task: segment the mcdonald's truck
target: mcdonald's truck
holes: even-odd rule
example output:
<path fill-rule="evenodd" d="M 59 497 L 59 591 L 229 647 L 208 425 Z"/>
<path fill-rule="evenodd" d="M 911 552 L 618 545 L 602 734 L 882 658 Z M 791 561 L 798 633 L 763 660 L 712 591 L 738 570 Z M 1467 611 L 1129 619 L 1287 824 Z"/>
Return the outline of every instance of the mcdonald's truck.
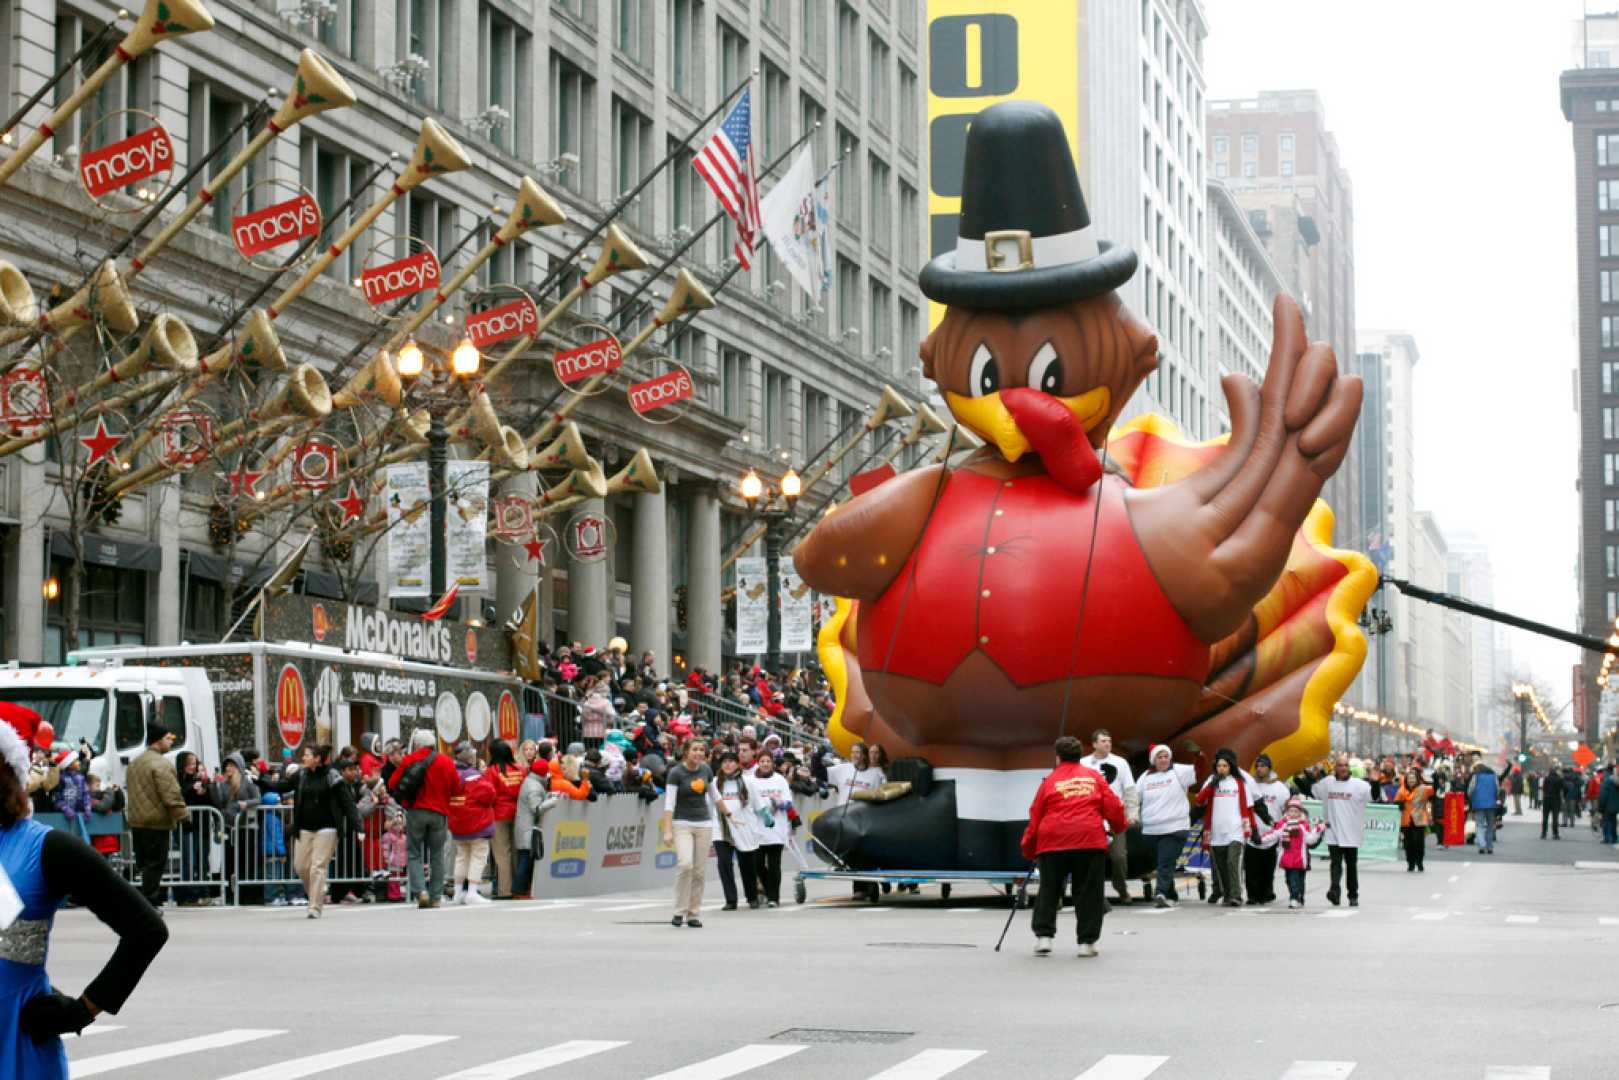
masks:
<path fill-rule="evenodd" d="M 503 630 L 301 596 L 285 596 L 266 604 L 260 640 L 203 645 L 102 647 L 73 651 L 66 667 L 0 668 L 0 699 L 32 707 L 53 724 L 58 744 L 90 743 L 94 771 L 119 784 L 129 761 L 144 749 L 146 722 L 155 721 L 177 734 L 176 749 L 191 749 L 213 767 L 224 752 L 254 750 L 272 761 L 312 744 L 357 745 L 363 733 L 405 738 L 416 728 L 432 728 L 446 747 L 464 738 L 481 744 L 496 736 L 515 740 L 522 734 L 526 686 L 512 671 L 512 651 Z"/>

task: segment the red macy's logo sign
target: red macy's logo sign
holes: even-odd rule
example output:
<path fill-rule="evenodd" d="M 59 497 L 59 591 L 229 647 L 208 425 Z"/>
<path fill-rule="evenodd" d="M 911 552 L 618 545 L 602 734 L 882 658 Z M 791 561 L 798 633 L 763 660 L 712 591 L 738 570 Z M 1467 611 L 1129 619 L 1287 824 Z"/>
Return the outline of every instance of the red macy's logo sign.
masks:
<path fill-rule="evenodd" d="M 436 288 L 440 283 L 440 265 L 433 251 L 425 250 L 417 254 L 363 271 L 361 277 L 361 287 L 368 303 L 375 306 L 406 296 Z"/>
<path fill-rule="evenodd" d="M 628 389 L 629 403 L 634 410 L 640 415 L 694 396 L 694 387 L 689 373 L 683 369 L 677 369 L 666 374 L 647 381 L 633 384 Z"/>
<path fill-rule="evenodd" d="M 173 147 L 167 131 L 159 125 L 85 155 L 81 158 L 80 167 L 81 182 L 89 195 L 98 197 L 169 169 L 174 161 Z"/>
<path fill-rule="evenodd" d="M 511 302 L 468 316 L 465 323 L 466 332 L 473 345 L 481 350 L 524 333 L 531 333 L 537 325 L 538 317 L 535 305 L 528 297 L 524 296 Z"/>
<path fill-rule="evenodd" d="M 619 341 L 611 335 L 569 350 L 559 351 L 555 356 L 555 372 L 560 382 L 570 384 L 594 375 L 607 373 L 619 368 L 623 360 Z"/>
<path fill-rule="evenodd" d="M 321 227 L 321 215 L 315 200 L 309 194 L 302 194 L 296 198 L 269 206 L 263 209 L 235 217 L 232 223 L 232 238 L 241 256 L 247 258 L 290 242 L 318 234 Z"/>

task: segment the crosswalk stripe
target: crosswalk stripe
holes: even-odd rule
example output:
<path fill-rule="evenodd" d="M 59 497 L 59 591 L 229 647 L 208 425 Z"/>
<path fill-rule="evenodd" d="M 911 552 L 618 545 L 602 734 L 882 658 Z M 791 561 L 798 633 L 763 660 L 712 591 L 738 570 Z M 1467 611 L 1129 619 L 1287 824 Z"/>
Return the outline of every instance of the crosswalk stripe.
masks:
<path fill-rule="evenodd" d="M 893 908 L 877 905 L 857 907 L 856 910 L 866 913 L 883 913 L 893 911 Z"/>
<path fill-rule="evenodd" d="M 65 1040 L 89 1037 L 125 1030 L 123 1025 L 96 1023 L 77 1034 L 67 1033 L 61 1036 Z"/>
<path fill-rule="evenodd" d="M 1108 1055 L 1077 1077 L 1076 1080 L 1144 1080 L 1170 1059 L 1166 1056 L 1134 1055 Z"/>
<path fill-rule="evenodd" d="M 1424 921 L 1433 922 L 1442 921 L 1448 918 L 1449 912 L 1422 912 L 1413 916 L 1412 921 Z"/>
<path fill-rule="evenodd" d="M 1576 869 L 1599 870 L 1614 870 L 1619 869 L 1619 863 L 1596 861 L 1576 861 L 1572 864 Z"/>
<path fill-rule="evenodd" d="M 1619 926 L 1619 917 L 1598 917 L 1599 925 L 1606 926 Z"/>
<path fill-rule="evenodd" d="M 749 1044 L 737 1050 L 657 1075 L 649 1080 L 722 1080 L 776 1062 L 806 1049 L 804 1045 L 785 1044 L 781 1045 Z"/>
<path fill-rule="evenodd" d="M 872 1077 L 871 1080 L 935 1080 L 959 1069 L 984 1054 L 983 1050 L 937 1049 L 930 1048 Z"/>
<path fill-rule="evenodd" d="M 1281 1080 L 1340 1080 L 1350 1076 L 1356 1066 L 1356 1062 L 1326 1061 L 1301 1061 L 1294 1062 L 1282 1076 Z"/>
<path fill-rule="evenodd" d="M 1516 914 L 1506 916 L 1506 924 L 1525 925 L 1539 924 L 1540 919 L 1540 915 Z"/>
<path fill-rule="evenodd" d="M 1358 914 L 1358 910 L 1352 909 L 1334 909 L 1320 912 L 1317 917 L 1324 918 L 1349 918 Z"/>
<path fill-rule="evenodd" d="M 602 913 L 612 913 L 625 912 L 648 909 L 662 905 L 664 901 L 649 901 L 602 908 L 597 910 Z"/>
<path fill-rule="evenodd" d="M 624 1041 L 573 1040 L 528 1053 L 473 1067 L 447 1075 L 441 1080 L 512 1080 L 626 1045 Z"/>
<path fill-rule="evenodd" d="M 1175 909 L 1169 908 L 1159 908 L 1155 907 L 1151 908 L 1139 909 L 1132 907 L 1130 913 L 1134 915 L 1147 916 L 1156 916 L 1168 914 Z"/>
<path fill-rule="evenodd" d="M 1505 1066 L 1495 1065 L 1489 1067 L 1485 1074 L 1485 1080 L 1550 1080 L 1551 1070 L 1549 1066 Z"/>
<path fill-rule="evenodd" d="M 222 1080 L 293 1080 L 350 1065 L 420 1049 L 456 1039 L 454 1035 L 404 1035 L 377 1040 L 342 1049 L 297 1058 L 230 1075 Z"/>
<path fill-rule="evenodd" d="M 208 1035 L 142 1047 L 70 1061 L 69 1074 L 72 1080 L 98 1075 L 114 1070 L 204 1051 L 232 1046 L 268 1037 L 285 1034 L 285 1030 L 257 1029 L 231 1029 Z"/>

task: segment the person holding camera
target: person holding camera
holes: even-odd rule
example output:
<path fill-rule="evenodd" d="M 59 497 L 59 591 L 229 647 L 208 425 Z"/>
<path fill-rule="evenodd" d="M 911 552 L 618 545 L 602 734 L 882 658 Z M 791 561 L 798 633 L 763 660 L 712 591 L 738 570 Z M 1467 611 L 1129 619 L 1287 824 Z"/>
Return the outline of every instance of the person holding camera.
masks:
<path fill-rule="evenodd" d="M 1056 766 L 1040 785 L 1031 804 L 1028 823 L 1020 847 L 1025 858 L 1038 863 L 1040 884 L 1032 919 L 1037 957 L 1051 954 L 1057 916 L 1070 876 L 1073 880 L 1078 956 L 1094 958 L 1106 909 L 1104 893 L 1110 828 L 1115 835 L 1124 833 L 1127 824 L 1125 805 L 1102 774 L 1082 764 L 1083 746 L 1078 738 L 1063 735 L 1055 743 Z"/>

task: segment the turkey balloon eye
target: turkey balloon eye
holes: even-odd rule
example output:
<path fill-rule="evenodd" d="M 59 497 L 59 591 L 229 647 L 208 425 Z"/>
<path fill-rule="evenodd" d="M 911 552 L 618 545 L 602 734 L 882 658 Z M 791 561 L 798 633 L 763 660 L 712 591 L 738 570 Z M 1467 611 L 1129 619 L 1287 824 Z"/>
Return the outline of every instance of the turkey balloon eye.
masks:
<path fill-rule="evenodd" d="M 970 366 L 968 384 L 969 394 L 974 397 L 985 396 L 997 392 L 1000 386 L 998 369 L 993 357 L 985 345 L 980 344 L 973 355 Z"/>
<path fill-rule="evenodd" d="M 1032 388 L 1054 396 L 1060 395 L 1062 388 L 1062 369 L 1057 355 L 1051 343 L 1047 342 L 1039 349 L 1031 360 L 1028 372 L 1027 385 Z"/>

